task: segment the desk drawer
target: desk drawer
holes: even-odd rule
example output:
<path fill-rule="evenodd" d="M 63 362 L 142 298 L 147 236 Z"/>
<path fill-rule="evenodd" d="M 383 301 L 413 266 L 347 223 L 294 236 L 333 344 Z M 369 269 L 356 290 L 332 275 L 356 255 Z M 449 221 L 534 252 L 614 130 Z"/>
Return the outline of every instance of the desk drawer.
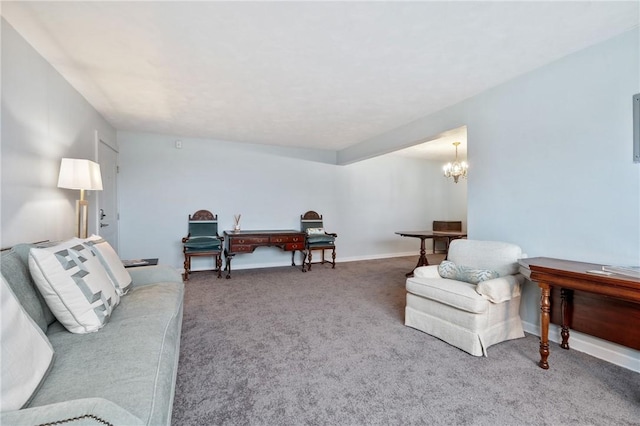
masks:
<path fill-rule="evenodd" d="M 233 253 L 251 252 L 253 251 L 255 247 L 251 245 L 247 244 L 239 244 L 232 242 L 230 245 L 230 252 Z"/>
<path fill-rule="evenodd" d="M 232 246 L 238 244 L 261 245 L 265 245 L 269 244 L 269 237 L 233 237 L 230 239 L 230 243 Z"/>
<path fill-rule="evenodd" d="M 290 243 L 304 243 L 304 236 L 301 234 L 297 235 L 276 235 L 271 237 L 271 243 L 273 244 Z"/>
<path fill-rule="evenodd" d="M 284 249 L 285 251 L 304 250 L 304 242 L 299 242 L 295 243 L 286 243 Z"/>

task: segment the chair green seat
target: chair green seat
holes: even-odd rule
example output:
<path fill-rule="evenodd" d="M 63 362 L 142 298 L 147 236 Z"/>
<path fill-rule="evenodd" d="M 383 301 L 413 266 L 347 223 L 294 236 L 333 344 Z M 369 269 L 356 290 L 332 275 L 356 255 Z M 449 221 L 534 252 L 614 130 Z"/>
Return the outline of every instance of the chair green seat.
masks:
<path fill-rule="evenodd" d="M 197 250 L 199 251 L 214 250 L 220 250 L 222 245 L 220 239 L 216 237 L 196 237 L 194 238 L 190 238 L 184 243 L 184 247 L 189 251 L 193 251 Z"/>
<path fill-rule="evenodd" d="M 317 236 L 308 236 L 307 239 L 307 243 L 309 246 L 320 245 L 327 245 L 327 244 L 331 245 L 335 243 L 335 237 L 327 235 L 321 235 Z"/>

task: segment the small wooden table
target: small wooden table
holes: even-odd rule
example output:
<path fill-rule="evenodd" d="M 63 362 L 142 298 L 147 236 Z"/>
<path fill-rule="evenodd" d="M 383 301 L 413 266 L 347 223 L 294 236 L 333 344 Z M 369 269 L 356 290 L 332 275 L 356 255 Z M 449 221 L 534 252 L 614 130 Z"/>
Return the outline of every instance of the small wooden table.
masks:
<path fill-rule="evenodd" d="M 467 233 L 466 232 L 452 231 L 440 231 L 426 230 L 424 231 L 406 231 L 394 232 L 397 234 L 404 237 L 420 238 L 421 242 L 420 249 L 420 256 L 417 264 L 415 268 L 422 266 L 426 266 L 429 264 L 426 256 L 425 240 L 437 237 L 442 237 L 447 238 L 447 248 L 451 240 L 466 237 Z M 413 270 L 404 275 L 408 277 L 413 276 Z"/>
<path fill-rule="evenodd" d="M 601 275 L 594 273 L 587 273 L 587 271 L 602 271 L 602 265 L 542 257 L 520 259 L 520 272 L 532 281 L 537 282 L 541 290 L 541 299 L 540 303 L 541 315 L 540 359 L 539 366 L 544 369 L 548 369 L 549 343 L 548 335 L 549 329 L 551 306 L 550 296 L 552 287 L 556 286 L 561 287 L 562 335 L 562 348 L 569 349 L 569 326 L 572 306 L 573 290 L 583 291 L 637 303 L 640 310 L 640 279 L 617 274 L 611 275 Z"/>
<path fill-rule="evenodd" d="M 257 247 L 270 246 L 278 247 L 285 251 L 292 251 L 292 266 L 295 266 L 294 256 L 296 251 L 299 251 L 306 255 L 305 250 L 305 240 L 306 236 L 305 232 L 294 230 L 248 230 L 246 231 L 224 231 L 226 245 L 224 252 L 226 260 L 226 264 L 225 269 L 227 272 L 226 278 L 229 279 L 231 275 L 231 260 L 236 254 L 247 253 L 252 253 Z M 306 272 L 305 264 L 303 260 L 302 268 L 302 272 Z"/>

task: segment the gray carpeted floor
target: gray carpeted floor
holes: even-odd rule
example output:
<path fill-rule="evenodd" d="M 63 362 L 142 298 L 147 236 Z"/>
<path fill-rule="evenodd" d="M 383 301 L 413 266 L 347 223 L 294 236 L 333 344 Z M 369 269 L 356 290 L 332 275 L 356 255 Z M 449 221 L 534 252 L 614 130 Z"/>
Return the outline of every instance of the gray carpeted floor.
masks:
<path fill-rule="evenodd" d="M 550 358 L 551 370 L 538 369 L 538 338 L 534 336 L 502 343 L 488 348 L 488 358 L 473 357 L 431 336 L 404 326 L 405 273 L 415 265 L 416 258 L 395 258 L 382 260 L 342 263 L 333 270 L 327 265 L 314 266 L 311 272 L 303 273 L 290 267 L 235 271 L 231 280 L 217 279 L 212 272 L 194 273 L 186 286 L 185 306 L 181 352 L 173 415 L 174 425 L 379 425 L 438 424 L 524 425 L 640 425 L 640 375 L 576 351 L 564 351 L 554 345 Z"/>

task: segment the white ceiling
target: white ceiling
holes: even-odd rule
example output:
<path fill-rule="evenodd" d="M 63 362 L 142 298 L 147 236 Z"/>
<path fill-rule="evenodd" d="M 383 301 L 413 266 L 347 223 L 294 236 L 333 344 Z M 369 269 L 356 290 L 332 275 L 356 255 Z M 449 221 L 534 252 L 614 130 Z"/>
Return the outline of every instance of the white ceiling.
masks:
<path fill-rule="evenodd" d="M 638 2 L 271 2 L 2 2 L 2 15 L 117 129 L 267 144 L 338 150 L 351 146 L 453 104 L 514 77 L 638 25 Z"/>

